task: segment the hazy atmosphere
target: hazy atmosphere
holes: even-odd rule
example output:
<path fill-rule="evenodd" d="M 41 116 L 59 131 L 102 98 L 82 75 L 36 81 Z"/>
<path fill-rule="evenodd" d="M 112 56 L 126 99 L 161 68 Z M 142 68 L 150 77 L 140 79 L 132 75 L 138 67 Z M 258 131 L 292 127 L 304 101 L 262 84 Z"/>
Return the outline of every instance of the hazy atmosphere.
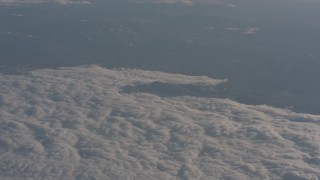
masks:
<path fill-rule="evenodd" d="M 204 179 L 257 179 L 320 180 L 320 20 L 320 0 L 312 0 L 125 0 L 0 0 L 0 179 Z"/>

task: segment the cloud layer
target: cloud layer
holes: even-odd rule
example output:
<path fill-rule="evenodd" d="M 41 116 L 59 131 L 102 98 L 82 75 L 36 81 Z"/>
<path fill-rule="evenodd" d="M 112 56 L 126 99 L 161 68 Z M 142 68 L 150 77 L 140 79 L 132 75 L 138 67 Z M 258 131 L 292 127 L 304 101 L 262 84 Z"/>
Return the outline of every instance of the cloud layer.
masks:
<path fill-rule="evenodd" d="M 278 179 L 320 179 L 320 116 L 294 113 L 290 111 L 266 106 L 253 106 L 241 104 L 227 99 L 193 97 L 189 96 L 169 97 L 160 97 L 154 94 L 139 92 L 128 94 L 122 92 L 122 87 L 158 82 L 174 84 L 183 84 L 207 86 L 212 87 L 225 81 L 211 79 L 207 77 L 197 77 L 149 71 L 127 69 L 111 70 L 95 66 L 64 68 L 57 70 L 44 69 L 32 72 L 28 75 L 0 75 L 0 88 L 0 179 L 7 179 L 128 179 Z"/>

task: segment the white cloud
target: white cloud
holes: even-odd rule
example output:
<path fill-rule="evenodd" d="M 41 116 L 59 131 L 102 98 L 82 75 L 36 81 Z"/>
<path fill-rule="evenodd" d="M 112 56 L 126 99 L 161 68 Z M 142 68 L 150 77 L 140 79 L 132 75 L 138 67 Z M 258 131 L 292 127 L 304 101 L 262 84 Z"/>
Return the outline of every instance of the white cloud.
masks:
<path fill-rule="evenodd" d="M 20 17 L 24 17 L 26 15 L 22 14 L 18 14 L 14 13 L 15 14 L 11 14 L 11 16 Z"/>
<path fill-rule="evenodd" d="M 195 3 L 191 0 L 138 0 L 135 2 L 144 3 L 149 3 L 160 4 L 164 3 L 165 4 L 181 4 L 192 5 Z"/>
<path fill-rule="evenodd" d="M 248 35 L 252 35 L 256 34 L 259 30 L 259 28 L 255 27 L 245 28 L 229 27 L 224 27 L 225 30 L 230 31 L 234 31 L 234 32 L 238 31 L 242 31 L 242 33 Z"/>
<path fill-rule="evenodd" d="M 88 0 L 53 0 L 51 1 L 56 3 L 63 4 L 89 4 L 92 2 Z"/>
<path fill-rule="evenodd" d="M 7 179 L 144 179 L 277 179 L 286 178 L 320 179 L 320 116 L 296 113 L 286 110 L 264 106 L 254 106 L 241 104 L 227 99 L 190 97 L 189 96 L 162 98 L 153 94 L 141 93 L 125 94 L 121 90 L 124 86 L 150 83 L 155 81 L 174 84 L 195 84 L 203 86 L 214 86 L 225 81 L 216 80 L 205 77 L 197 77 L 149 71 L 126 69 L 112 70 L 95 66 L 64 68 L 58 70 L 43 69 L 35 71 L 28 75 L 0 75 L 0 82 L 0 179 Z"/>
<path fill-rule="evenodd" d="M 245 34 L 249 35 L 256 34 L 259 29 L 260 28 L 254 28 L 256 27 L 252 28 L 249 28 L 244 31 L 244 35 Z"/>
<path fill-rule="evenodd" d="M 145 3 L 149 3 L 162 4 L 160 3 L 169 4 L 183 4 L 187 5 L 202 4 L 214 4 L 223 5 L 228 7 L 232 7 L 232 8 L 236 7 L 236 5 L 232 3 L 228 3 L 223 0 L 135 0 L 136 2 Z"/>

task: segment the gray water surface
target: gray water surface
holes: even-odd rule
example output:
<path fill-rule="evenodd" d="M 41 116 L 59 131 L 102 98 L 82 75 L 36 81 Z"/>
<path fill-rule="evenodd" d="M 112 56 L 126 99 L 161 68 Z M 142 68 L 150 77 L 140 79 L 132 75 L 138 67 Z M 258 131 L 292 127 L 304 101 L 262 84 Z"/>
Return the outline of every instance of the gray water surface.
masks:
<path fill-rule="evenodd" d="M 48 3 L 9 5 L 0 5 L 0 74 L 25 74 L 34 69 L 95 64 L 110 68 L 117 68 L 122 67 L 155 70 L 192 75 L 204 75 L 215 78 L 228 78 L 225 97 L 230 98 L 250 104 L 264 104 L 291 109 L 298 112 L 320 114 L 320 86 L 318 82 L 320 75 L 320 24 L 317 19 L 320 15 L 320 3 L 293 1 L 283 1 L 279 2 L 267 1 L 256 3 L 248 1 L 235 2 L 235 8 L 222 5 L 195 4 L 191 6 L 180 4 L 169 4 L 137 3 L 133 1 L 96 1 L 90 4 L 73 4 L 65 5 Z M 196 87 L 181 87 L 185 89 L 192 89 Z M 171 93 L 179 95 L 180 91 Z M 158 86 L 152 86 L 159 91 Z M 205 89 L 201 94 L 207 94 Z"/>

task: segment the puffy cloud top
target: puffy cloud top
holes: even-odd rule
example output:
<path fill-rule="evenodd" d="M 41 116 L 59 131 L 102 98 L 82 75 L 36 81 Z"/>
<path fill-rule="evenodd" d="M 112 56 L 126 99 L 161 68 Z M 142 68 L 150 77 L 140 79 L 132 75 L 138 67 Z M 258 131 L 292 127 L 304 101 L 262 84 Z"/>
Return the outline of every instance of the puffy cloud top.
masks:
<path fill-rule="evenodd" d="M 57 70 L 46 69 L 34 71 L 27 75 L 0 75 L 0 153 L 1 157 L 0 168 L 0 179 L 146 179 L 297 179 L 320 179 L 320 116 L 296 113 L 286 110 L 265 106 L 254 106 L 241 104 L 227 99 L 184 96 L 161 97 L 151 93 L 137 92 L 127 94 L 122 91 L 123 87 L 160 82 L 166 84 L 200 85 L 212 88 L 225 81 L 204 77 L 188 76 L 159 72 L 128 69 L 111 70 L 95 66 L 64 68 Z"/>

